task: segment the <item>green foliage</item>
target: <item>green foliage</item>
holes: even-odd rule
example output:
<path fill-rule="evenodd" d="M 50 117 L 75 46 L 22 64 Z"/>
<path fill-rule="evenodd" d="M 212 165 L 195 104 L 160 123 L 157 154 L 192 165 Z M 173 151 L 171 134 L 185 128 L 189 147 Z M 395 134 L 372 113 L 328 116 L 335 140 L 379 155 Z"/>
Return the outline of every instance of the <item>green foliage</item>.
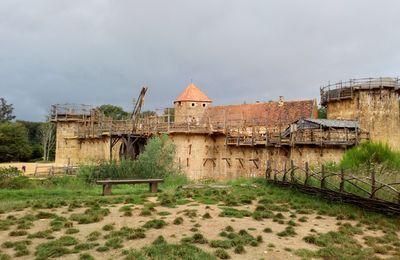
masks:
<path fill-rule="evenodd" d="M 369 168 L 375 165 L 381 165 L 390 169 L 396 170 L 400 170 L 400 153 L 392 150 L 387 144 L 377 143 L 367 142 L 369 143 L 364 143 L 345 152 L 341 161 L 341 166 L 347 169 L 351 169 L 355 170 L 366 167 Z"/>
<path fill-rule="evenodd" d="M 314 252 L 306 250 L 297 250 L 296 254 L 300 256 L 319 257 L 325 259 L 369 259 L 374 255 L 374 250 L 370 248 L 364 249 L 361 245 L 354 237 L 355 234 L 360 234 L 360 230 L 358 228 L 354 227 L 347 223 L 347 224 L 340 228 L 338 232 L 331 231 L 327 233 L 315 235 L 308 235 L 302 239 L 306 242 L 320 247 L 322 248 Z"/>
<path fill-rule="evenodd" d="M 137 260 L 152 259 L 180 259 L 203 260 L 211 260 L 215 259 L 215 257 L 192 245 L 187 243 L 179 244 L 170 244 L 166 242 L 164 238 L 160 236 L 150 245 L 139 250 L 133 250 L 125 251 L 126 259 L 132 260 L 133 259 Z"/>
<path fill-rule="evenodd" d="M 72 214 L 70 218 L 72 219 L 70 220 L 76 221 L 80 224 L 86 224 L 98 222 L 102 220 L 106 216 L 110 213 L 109 209 L 107 208 L 102 208 L 98 206 L 94 206 L 86 210 L 84 213 L 80 214 Z"/>
<path fill-rule="evenodd" d="M 229 259 L 230 257 L 228 253 L 223 249 L 217 249 L 214 254 L 220 259 Z"/>
<path fill-rule="evenodd" d="M 297 234 L 294 229 L 293 226 L 290 226 L 286 227 L 284 231 L 277 233 L 277 235 L 281 237 L 294 236 Z"/>
<path fill-rule="evenodd" d="M 154 137 L 148 140 L 148 142 L 143 153 L 139 155 L 137 160 L 123 160 L 120 162 L 106 162 L 99 165 L 84 165 L 79 168 L 78 176 L 80 177 L 88 183 L 93 183 L 99 179 L 114 179 L 143 178 L 165 178 L 177 172 L 174 166 L 174 152 L 175 148 L 166 135 L 158 137 Z M 186 180 L 185 178 L 181 178 L 180 182 Z"/>
<path fill-rule="evenodd" d="M 182 217 L 178 217 L 174 219 L 173 224 L 176 225 L 181 225 L 183 222 L 183 218 Z"/>
<path fill-rule="evenodd" d="M 149 229 L 153 228 L 156 229 L 160 229 L 164 227 L 164 226 L 168 224 L 163 220 L 153 219 L 154 220 L 150 220 L 146 222 L 143 226 L 145 228 Z"/>
<path fill-rule="evenodd" d="M 84 253 L 79 255 L 79 260 L 94 260 L 95 258 L 89 254 L 88 253 Z"/>
<path fill-rule="evenodd" d="M 5 99 L 1 97 L 0 100 L 0 124 L 3 123 L 9 122 L 15 118 L 16 117 L 12 114 L 14 109 L 12 104 L 7 104 L 6 100 Z"/>
<path fill-rule="evenodd" d="M 151 111 L 147 110 L 149 111 L 144 111 L 139 114 L 140 119 L 141 118 L 143 118 L 155 116 L 158 114 L 154 111 Z"/>
<path fill-rule="evenodd" d="M 147 178 L 164 177 L 176 172 L 176 170 L 174 167 L 174 162 L 175 146 L 172 144 L 167 135 L 162 135 L 162 136 L 149 139 L 145 148 L 144 152 L 140 154 L 136 162 L 136 172 L 141 174 Z"/>
<path fill-rule="evenodd" d="M 105 116 L 110 117 L 115 120 L 119 120 L 128 119 L 129 117 L 129 113 L 125 111 L 121 107 L 108 104 L 107 104 L 100 106 L 100 110 L 104 113 Z"/>
<path fill-rule="evenodd" d="M 222 209 L 223 211 L 218 215 L 221 217 L 231 217 L 240 218 L 252 216 L 252 214 L 250 211 L 244 210 L 239 210 L 234 208 L 228 207 L 223 207 Z"/>
<path fill-rule="evenodd" d="M 0 188 L 6 189 L 17 189 L 26 188 L 30 187 L 32 183 L 30 182 L 29 178 L 25 176 L 21 176 L 22 172 L 15 167 L 10 167 L 6 168 L 0 168 Z"/>
<path fill-rule="evenodd" d="M 208 242 L 206 238 L 201 234 L 200 233 L 197 233 L 193 234 L 193 236 L 184 238 L 182 240 L 183 243 L 189 243 L 206 244 Z"/>
<path fill-rule="evenodd" d="M 24 181 L 25 178 L 22 176 L 20 176 L 21 172 L 15 167 L 9 167 L 7 168 L 0 168 L 0 188 L 19 188 L 17 187 L 22 186 L 24 185 L 19 185 L 19 183 Z M 22 179 L 19 178 L 23 177 L 22 178 Z"/>
<path fill-rule="evenodd" d="M 30 157 L 29 160 L 38 160 L 43 158 L 42 134 L 42 130 L 44 126 L 52 123 L 48 122 L 34 122 L 18 120 L 16 122 L 21 124 L 24 125 L 27 130 L 27 136 L 29 144 L 31 147 L 32 152 Z M 51 151 L 52 159 L 54 159 L 55 153 L 55 146 L 54 144 Z M 53 127 L 53 133 L 55 137 L 55 127 Z"/>
<path fill-rule="evenodd" d="M 29 159 L 32 151 L 28 141 L 26 128 L 20 123 L 4 123 L 0 125 L 0 162 L 19 161 L 25 161 Z"/>
<path fill-rule="evenodd" d="M 318 118 L 321 119 L 326 119 L 327 117 L 327 109 L 325 107 L 322 107 L 318 108 Z"/>
<path fill-rule="evenodd" d="M 43 259 L 60 257 L 66 254 L 70 254 L 73 253 L 73 250 L 69 249 L 68 246 L 77 245 L 78 241 L 74 238 L 70 236 L 63 236 L 56 240 L 40 244 L 36 247 L 35 257 L 36 255 L 37 259 Z"/>
<path fill-rule="evenodd" d="M 97 231 L 95 231 L 91 232 L 87 237 L 87 240 L 90 241 L 95 241 L 99 239 L 101 235 L 101 232 Z"/>

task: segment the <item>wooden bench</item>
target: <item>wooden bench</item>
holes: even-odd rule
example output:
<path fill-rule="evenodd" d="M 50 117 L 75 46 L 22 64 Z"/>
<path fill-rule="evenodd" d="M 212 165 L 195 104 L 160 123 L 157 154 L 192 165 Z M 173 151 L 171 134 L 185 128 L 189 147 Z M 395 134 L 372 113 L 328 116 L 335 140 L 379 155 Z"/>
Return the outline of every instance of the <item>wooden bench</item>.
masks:
<path fill-rule="evenodd" d="M 154 193 L 158 191 L 158 183 L 161 183 L 165 181 L 162 179 L 126 179 L 124 180 L 100 180 L 96 181 L 96 184 L 103 185 L 103 191 L 102 195 L 111 195 L 112 185 L 121 184 L 139 184 L 148 183 L 149 185 L 150 192 Z"/>

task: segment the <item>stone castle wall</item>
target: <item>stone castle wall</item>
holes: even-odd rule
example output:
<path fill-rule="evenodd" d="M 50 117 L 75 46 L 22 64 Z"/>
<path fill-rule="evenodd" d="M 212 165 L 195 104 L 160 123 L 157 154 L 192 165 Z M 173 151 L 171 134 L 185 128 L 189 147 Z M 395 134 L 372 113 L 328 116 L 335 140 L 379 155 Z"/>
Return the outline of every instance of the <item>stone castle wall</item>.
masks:
<path fill-rule="evenodd" d="M 69 165 L 67 164 L 76 165 L 82 163 L 96 163 L 109 160 L 109 138 L 106 137 L 102 138 L 92 138 L 80 139 L 76 138 L 76 132 L 80 123 L 72 122 L 57 122 L 56 156 L 55 161 L 57 165 Z M 119 141 L 113 148 L 113 158 L 118 159 L 121 144 Z"/>
<path fill-rule="evenodd" d="M 194 102 L 187 101 L 189 102 L 175 102 L 175 123 L 184 123 L 191 122 L 195 123 L 196 122 L 200 123 L 200 119 L 204 114 L 207 109 L 211 104 L 210 102 Z"/>
<path fill-rule="evenodd" d="M 386 88 L 387 89 L 376 89 L 356 91 L 353 99 L 349 99 L 337 101 L 330 101 L 327 106 L 327 115 L 328 119 L 339 119 L 358 120 L 362 129 L 369 132 L 371 141 L 388 143 L 393 149 L 400 150 L 400 122 L 399 99 L 399 94 L 390 89 Z"/>
<path fill-rule="evenodd" d="M 201 135 L 173 134 L 170 138 L 176 146 L 176 161 L 189 178 L 194 180 L 207 179 L 225 180 L 234 179 L 241 177 L 260 177 L 265 176 L 267 161 L 270 160 L 276 161 L 277 168 L 281 168 L 285 160 L 289 163 L 290 159 L 294 161 L 295 165 L 304 165 L 305 161 L 312 165 L 317 165 L 326 162 L 337 162 L 341 159 L 344 149 L 338 148 L 324 148 L 324 149 L 308 147 L 306 148 L 287 148 L 267 147 L 225 146 L 225 137 L 221 135 L 217 136 Z"/>

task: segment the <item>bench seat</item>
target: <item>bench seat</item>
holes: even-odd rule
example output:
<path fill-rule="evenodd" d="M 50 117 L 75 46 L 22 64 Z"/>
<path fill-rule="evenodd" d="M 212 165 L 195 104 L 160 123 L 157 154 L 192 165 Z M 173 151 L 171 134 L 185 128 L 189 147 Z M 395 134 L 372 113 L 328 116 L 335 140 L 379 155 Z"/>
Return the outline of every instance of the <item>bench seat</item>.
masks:
<path fill-rule="evenodd" d="M 158 183 L 162 183 L 165 181 L 162 179 L 117 179 L 115 180 L 98 180 L 97 179 L 96 184 L 101 185 L 103 185 L 103 195 L 111 195 L 112 185 L 123 184 L 139 184 L 148 183 L 150 192 L 154 193 L 158 191 Z"/>

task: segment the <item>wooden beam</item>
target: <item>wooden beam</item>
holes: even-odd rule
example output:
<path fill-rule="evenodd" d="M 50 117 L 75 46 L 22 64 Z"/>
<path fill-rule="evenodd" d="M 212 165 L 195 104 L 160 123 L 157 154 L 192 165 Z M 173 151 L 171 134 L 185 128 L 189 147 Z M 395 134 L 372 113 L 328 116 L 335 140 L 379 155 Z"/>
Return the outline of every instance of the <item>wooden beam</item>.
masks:
<path fill-rule="evenodd" d="M 236 158 L 236 160 L 238 160 L 242 168 L 246 168 L 244 167 L 244 163 L 243 160 L 244 162 L 243 158 Z"/>
<path fill-rule="evenodd" d="M 216 167 L 216 158 L 204 158 L 203 161 L 203 166 L 206 166 L 204 165 L 208 162 L 206 161 L 211 161 L 213 163 L 213 167 Z"/>
<path fill-rule="evenodd" d="M 231 167 L 231 158 L 222 158 L 222 160 L 225 160 L 229 168 Z"/>
<path fill-rule="evenodd" d="M 254 158 L 256 159 L 249 159 L 249 161 L 252 161 L 257 169 L 259 169 L 259 165 L 260 159 L 258 158 Z"/>

